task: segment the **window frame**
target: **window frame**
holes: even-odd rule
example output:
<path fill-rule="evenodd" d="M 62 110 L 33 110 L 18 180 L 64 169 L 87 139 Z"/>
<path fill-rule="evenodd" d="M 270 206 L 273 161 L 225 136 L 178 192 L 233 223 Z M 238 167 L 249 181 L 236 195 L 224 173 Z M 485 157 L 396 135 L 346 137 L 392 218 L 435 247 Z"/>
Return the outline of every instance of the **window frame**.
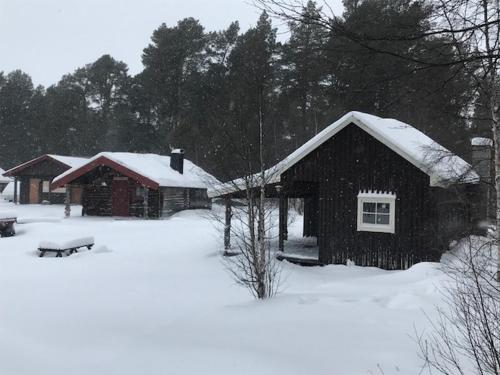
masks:
<path fill-rule="evenodd" d="M 357 197 L 357 231 L 390 233 L 395 234 L 395 222 L 396 200 L 396 195 L 391 193 L 362 192 L 360 192 Z M 387 224 L 367 223 L 363 222 L 363 216 L 364 212 L 363 207 L 364 203 L 373 203 L 376 205 L 380 203 L 385 204 L 389 204 L 389 223 Z M 374 212 L 376 219 L 376 211 Z"/>

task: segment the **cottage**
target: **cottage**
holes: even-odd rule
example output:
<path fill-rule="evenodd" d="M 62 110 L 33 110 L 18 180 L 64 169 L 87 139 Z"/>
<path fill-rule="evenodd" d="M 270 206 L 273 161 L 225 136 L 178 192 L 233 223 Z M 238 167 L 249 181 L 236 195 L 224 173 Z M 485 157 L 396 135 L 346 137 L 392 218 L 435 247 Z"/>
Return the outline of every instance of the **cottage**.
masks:
<path fill-rule="evenodd" d="M 468 163 L 452 153 L 412 126 L 393 119 L 386 119 L 359 112 L 350 112 L 325 129 L 267 172 L 267 196 L 279 198 L 279 247 L 286 255 L 288 198 L 302 198 L 304 202 L 304 220 L 303 235 L 317 238 L 318 254 L 317 264 L 337 263 L 345 264 L 349 259 L 359 265 L 381 267 L 387 269 L 404 269 L 418 262 L 438 260 L 450 239 L 464 233 L 471 226 L 473 219 L 467 197 L 475 193 L 479 177 Z M 230 199 L 243 196 L 237 182 L 224 185 L 212 195 L 225 197 L 230 211 Z"/>
<path fill-rule="evenodd" d="M 1 168 L 0 169 L 0 194 L 3 193 L 4 190 L 11 181 L 12 183 L 12 179 L 8 177 L 4 177 L 3 175 L 5 172 L 6 171 Z"/>
<path fill-rule="evenodd" d="M 212 176 L 188 160 L 184 160 L 184 150 L 173 150 L 170 156 L 115 152 L 102 152 L 88 160 L 85 164 L 71 169 L 56 178 L 51 185 L 54 190 L 65 186 L 82 189 L 82 203 L 84 215 L 102 216 L 118 216 L 161 217 L 180 210 L 199 208 L 210 208 L 211 204 L 207 194 L 207 187 L 217 181 Z"/>
<path fill-rule="evenodd" d="M 66 197 L 66 190 L 64 187 L 55 189 L 50 188 L 51 181 L 57 176 L 71 168 L 81 165 L 88 160 L 84 158 L 46 154 L 10 169 L 2 174 L 6 177 L 13 177 L 14 181 L 14 201 L 22 204 L 45 203 L 63 203 Z M 79 203 L 81 194 L 80 189 L 74 189 L 70 194 L 71 203 Z M 20 182 L 19 187 L 19 193 L 17 190 L 18 182 Z"/>

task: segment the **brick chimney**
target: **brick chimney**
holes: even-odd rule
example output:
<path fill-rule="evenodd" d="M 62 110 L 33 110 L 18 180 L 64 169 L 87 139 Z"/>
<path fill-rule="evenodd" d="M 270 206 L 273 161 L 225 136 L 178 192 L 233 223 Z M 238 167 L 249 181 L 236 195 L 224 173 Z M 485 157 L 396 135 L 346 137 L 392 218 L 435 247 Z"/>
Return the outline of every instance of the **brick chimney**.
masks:
<path fill-rule="evenodd" d="M 175 170 L 179 172 L 181 174 L 183 174 L 184 154 L 184 150 L 182 149 L 175 149 L 171 151 L 170 158 L 170 167 Z"/>

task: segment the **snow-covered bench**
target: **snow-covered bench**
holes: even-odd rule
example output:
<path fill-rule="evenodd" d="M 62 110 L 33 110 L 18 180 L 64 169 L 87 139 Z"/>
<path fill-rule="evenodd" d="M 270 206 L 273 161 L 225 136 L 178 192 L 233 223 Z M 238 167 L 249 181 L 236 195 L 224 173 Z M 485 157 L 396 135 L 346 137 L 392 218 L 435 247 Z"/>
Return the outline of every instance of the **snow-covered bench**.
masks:
<path fill-rule="evenodd" d="M 44 256 L 46 252 L 55 252 L 57 257 L 62 257 L 62 253 L 67 253 L 65 254 L 70 255 L 78 251 L 79 248 L 86 247 L 90 250 L 94 245 L 94 237 L 83 237 L 60 243 L 49 241 L 40 241 L 38 249 L 40 252 L 40 257 Z"/>
<path fill-rule="evenodd" d="M 17 215 L 15 213 L 11 212 L 0 212 L 0 237 L 7 237 L 15 235 L 14 223 L 15 223 L 17 219 Z"/>

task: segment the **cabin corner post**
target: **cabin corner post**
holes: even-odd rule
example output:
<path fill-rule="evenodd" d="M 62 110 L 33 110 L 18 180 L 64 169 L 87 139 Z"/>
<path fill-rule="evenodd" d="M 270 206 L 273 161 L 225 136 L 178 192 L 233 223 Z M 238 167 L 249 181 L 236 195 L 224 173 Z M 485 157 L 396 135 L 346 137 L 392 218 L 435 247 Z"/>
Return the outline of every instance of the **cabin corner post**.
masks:
<path fill-rule="evenodd" d="M 17 204 L 18 202 L 18 181 L 17 177 L 14 177 L 14 204 Z"/>
<path fill-rule="evenodd" d="M 231 198 L 226 197 L 225 200 L 225 217 L 224 238 L 224 247 L 225 251 L 229 250 L 231 247 L 231 229 L 232 207 L 232 203 Z"/>
<path fill-rule="evenodd" d="M 279 195 L 279 251 L 284 252 L 284 241 L 288 239 L 287 223 L 288 217 L 288 199 L 280 188 Z"/>
<path fill-rule="evenodd" d="M 149 199 L 149 190 L 148 188 L 144 188 L 142 192 L 143 196 L 143 215 L 146 220 L 149 216 L 148 197 Z"/>
<path fill-rule="evenodd" d="M 71 213 L 71 209 L 70 205 L 71 199 L 71 185 L 66 185 L 65 198 L 64 202 L 65 204 L 65 211 L 64 209 L 65 216 L 66 218 L 70 217 Z"/>

